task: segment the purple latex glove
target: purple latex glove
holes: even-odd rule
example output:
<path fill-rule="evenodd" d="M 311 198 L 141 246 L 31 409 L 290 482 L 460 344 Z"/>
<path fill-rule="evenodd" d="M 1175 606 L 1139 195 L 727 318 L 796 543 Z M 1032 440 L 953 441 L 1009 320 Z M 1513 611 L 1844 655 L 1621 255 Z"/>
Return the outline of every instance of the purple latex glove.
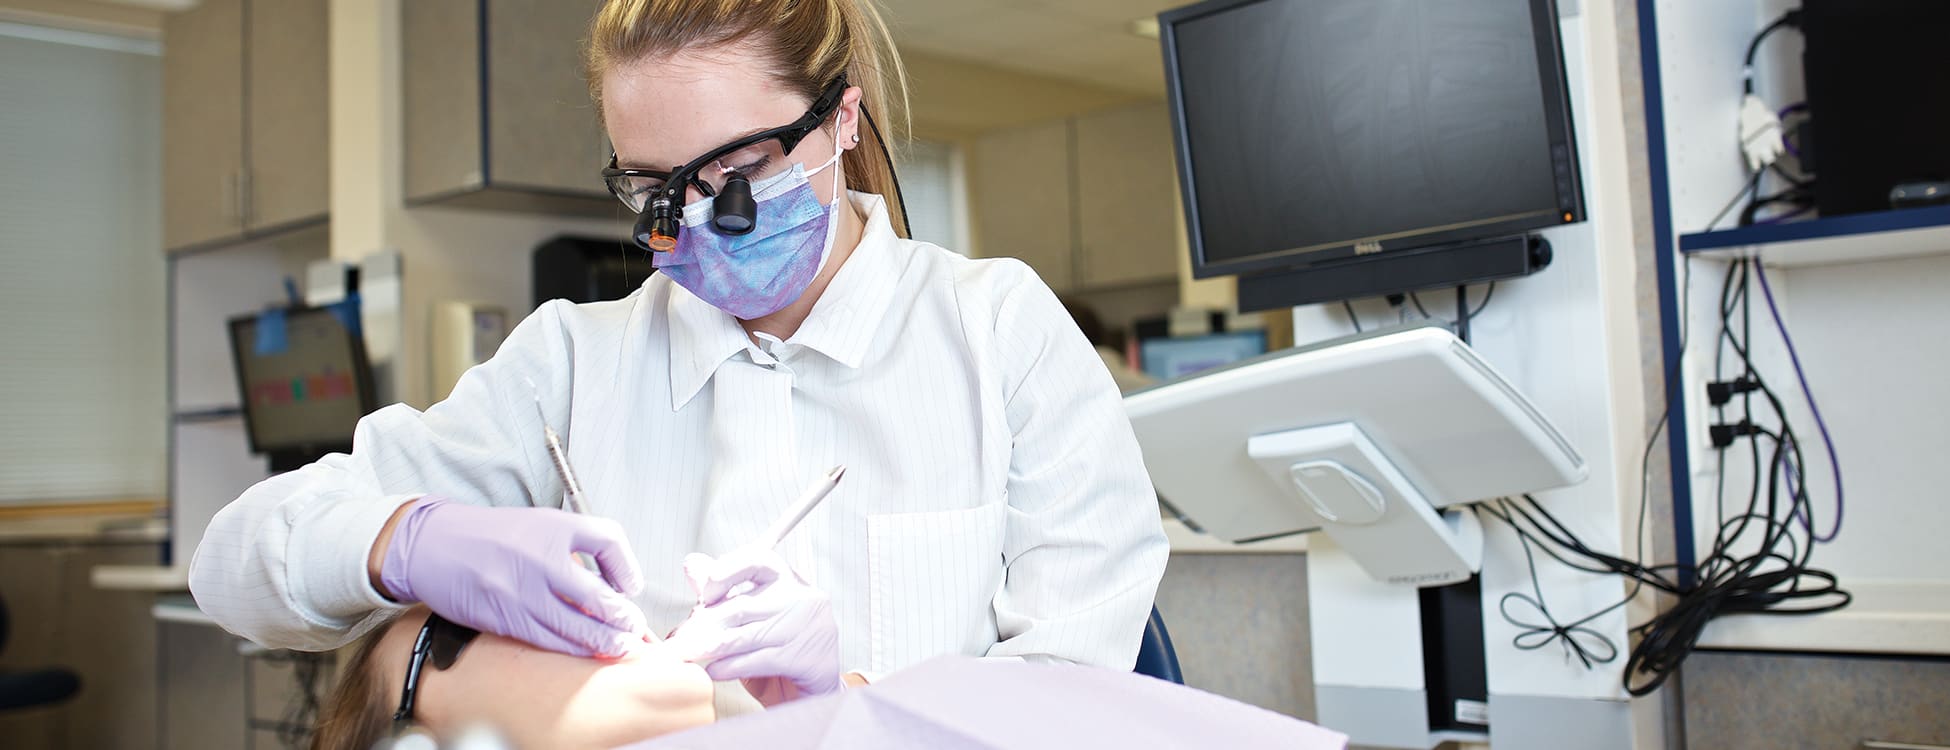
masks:
<path fill-rule="evenodd" d="M 544 649 L 577 656 L 619 656 L 645 641 L 646 617 L 630 598 L 642 589 L 642 574 L 621 528 L 612 520 L 582 516 L 553 508 L 483 507 L 431 497 L 410 508 L 397 525 L 381 566 L 381 582 L 396 600 L 425 602 L 433 611 L 456 623 L 533 644 Z M 579 551 L 594 558 L 602 575 L 587 570 L 573 555 Z"/>
<path fill-rule="evenodd" d="M 753 695 L 768 706 L 797 697 L 830 693 L 841 689 L 838 629 L 828 594 L 802 580 L 777 553 L 769 549 L 738 550 L 716 559 L 696 553 L 686 557 L 684 568 L 698 594 L 698 605 L 668 641 L 682 658 L 701 665 L 713 680 L 741 679 Z"/>

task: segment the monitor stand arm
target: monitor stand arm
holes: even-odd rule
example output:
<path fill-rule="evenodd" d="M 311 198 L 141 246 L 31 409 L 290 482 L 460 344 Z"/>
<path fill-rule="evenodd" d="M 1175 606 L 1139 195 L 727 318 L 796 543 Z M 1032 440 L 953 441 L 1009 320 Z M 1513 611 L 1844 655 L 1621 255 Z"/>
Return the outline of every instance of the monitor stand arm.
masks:
<path fill-rule="evenodd" d="M 1279 485 L 1292 490 L 1301 510 L 1378 581 L 1420 587 L 1441 585 L 1466 580 L 1481 567 L 1484 534 L 1475 513 L 1466 508 L 1436 509 L 1356 424 L 1344 422 L 1250 437 L 1247 448 L 1250 457 Z"/>

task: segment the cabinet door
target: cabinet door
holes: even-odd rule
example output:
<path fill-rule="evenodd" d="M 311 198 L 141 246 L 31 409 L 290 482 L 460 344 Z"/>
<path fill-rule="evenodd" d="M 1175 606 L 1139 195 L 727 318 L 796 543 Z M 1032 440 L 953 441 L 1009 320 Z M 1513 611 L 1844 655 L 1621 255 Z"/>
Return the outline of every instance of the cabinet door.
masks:
<path fill-rule="evenodd" d="M 486 67 L 488 108 L 489 181 L 497 185 L 608 198 L 599 173 L 607 158 L 607 145 L 581 72 L 580 51 L 590 18 L 600 4 L 594 0 L 495 0 L 486 5 L 485 23 L 489 48 Z"/>
<path fill-rule="evenodd" d="M 474 0 L 413 0 L 400 4 L 402 49 L 403 186 L 406 199 L 414 201 L 480 189 L 485 185 L 482 160 L 482 127 L 479 36 L 473 30 L 479 21 L 479 7 Z"/>
<path fill-rule="evenodd" d="M 1052 289 L 1065 290 L 1073 286 L 1073 221 L 1071 197 L 1070 123 L 1066 119 L 994 131 L 978 138 L 970 150 L 969 168 L 970 196 L 977 233 L 974 241 L 980 255 L 987 257 L 1016 257 L 1028 263 Z"/>
<path fill-rule="evenodd" d="M 171 249 L 242 235 L 239 192 L 243 166 L 243 0 L 205 0 L 191 10 L 167 15 L 164 22 L 163 89 L 163 158 L 164 246 Z"/>
<path fill-rule="evenodd" d="M 252 229 L 271 228 L 324 217 L 327 211 L 329 182 L 327 0 L 251 0 L 248 34 L 249 64 L 245 72 L 248 110 L 250 190 L 246 202 L 246 225 Z"/>
<path fill-rule="evenodd" d="M 1176 172 L 1169 117 L 1164 105 L 1150 103 L 1077 117 L 1077 219 L 1080 242 L 1079 285 L 1092 287 L 1172 280 L 1176 278 L 1177 224 Z"/>
<path fill-rule="evenodd" d="M 158 744 L 164 750 L 201 750 L 211 748 L 247 748 L 248 727 L 245 714 L 246 659 L 237 652 L 237 639 L 212 625 L 157 622 L 161 682 L 169 687 L 162 691 L 161 705 L 163 733 Z"/>

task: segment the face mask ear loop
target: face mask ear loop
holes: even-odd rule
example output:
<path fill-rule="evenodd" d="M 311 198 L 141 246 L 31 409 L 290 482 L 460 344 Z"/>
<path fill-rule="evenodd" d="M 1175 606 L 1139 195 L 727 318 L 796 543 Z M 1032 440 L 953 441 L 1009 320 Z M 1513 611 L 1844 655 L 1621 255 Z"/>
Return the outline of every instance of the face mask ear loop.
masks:
<path fill-rule="evenodd" d="M 815 275 L 821 273 L 831 256 L 838 228 L 838 209 L 842 200 L 847 197 L 841 192 L 841 169 L 833 168 L 833 201 L 828 207 L 828 225 L 827 234 L 818 265 L 815 270 Z M 844 150 L 835 136 L 835 154 L 829 160 L 813 171 L 813 173 L 838 165 Z"/>

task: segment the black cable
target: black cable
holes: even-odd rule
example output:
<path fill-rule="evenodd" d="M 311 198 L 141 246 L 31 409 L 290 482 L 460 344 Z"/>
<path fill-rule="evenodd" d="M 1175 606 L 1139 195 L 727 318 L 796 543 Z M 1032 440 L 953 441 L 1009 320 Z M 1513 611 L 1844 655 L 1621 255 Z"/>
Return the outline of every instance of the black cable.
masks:
<path fill-rule="evenodd" d="M 1420 301 L 1415 292 L 1409 292 L 1407 296 L 1422 319 L 1439 321 L 1454 330 L 1461 330 L 1466 329 L 1467 323 L 1483 312 L 1487 307 L 1494 295 L 1496 288 L 1496 281 L 1491 281 L 1488 286 L 1485 296 L 1479 304 L 1460 319 L 1454 320 L 1443 318 L 1430 314 Z M 1465 296 L 1467 287 L 1458 287 L 1457 293 Z"/>
<path fill-rule="evenodd" d="M 1760 209 L 1776 203 L 1785 203 L 1805 208 L 1814 206 L 1815 198 L 1812 188 L 1806 185 L 1793 185 L 1783 191 L 1765 196 L 1755 195 L 1743 210 L 1740 216 L 1739 226 L 1751 226 L 1756 222 Z"/>
<path fill-rule="evenodd" d="M 897 172 L 891 154 L 893 146 L 882 135 L 866 106 L 862 103 L 860 109 L 875 139 L 879 142 L 890 177 L 897 204 L 900 210 L 902 219 L 901 224 L 907 238 L 911 239 L 912 235 L 911 218 L 908 214 L 904 199 L 904 192 L 900 186 Z"/>
<path fill-rule="evenodd" d="M 1757 33 L 1750 43 L 1745 55 L 1743 69 L 1743 94 L 1754 94 L 1753 73 L 1752 69 L 1759 48 L 1764 40 L 1774 32 L 1782 28 L 1791 26 L 1795 28 L 1800 28 L 1801 13 L 1800 8 L 1788 11 Z"/>
<path fill-rule="evenodd" d="M 1499 608 L 1505 620 L 1524 629 L 1513 640 L 1513 645 L 1522 650 L 1538 650 L 1555 641 L 1561 641 L 1568 656 L 1575 656 L 1588 670 L 1598 664 L 1613 662 L 1618 656 L 1617 647 L 1609 638 L 1586 624 L 1623 605 L 1628 599 L 1568 624 L 1561 624 L 1553 617 L 1544 598 L 1529 540 L 1519 536 L 1530 576 L 1534 596 L 1516 592 L 1508 592 L 1500 599 Z M 1544 624 L 1527 622 L 1513 615 L 1510 609 L 1512 602 L 1528 604 L 1542 616 Z"/>
<path fill-rule="evenodd" d="M 1357 335 L 1363 333 L 1363 327 L 1355 310 L 1349 300 L 1343 299 L 1341 303 L 1345 312 L 1353 326 Z"/>
<path fill-rule="evenodd" d="M 1762 172 L 1756 171 L 1750 175 L 1749 179 L 1735 195 L 1719 210 L 1702 231 L 1707 232 L 1713 231 L 1724 217 L 1730 213 L 1735 206 L 1739 205 L 1740 201 L 1752 191 L 1757 190 L 1759 183 L 1763 176 Z"/>
<path fill-rule="evenodd" d="M 1493 280 L 1488 284 L 1485 295 L 1477 307 L 1469 311 L 1468 317 L 1472 319 L 1481 314 L 1487 307 L 1494 295 L 1497 282 Z"/>
<path fill-rule="evenodd" d="M 1835 611 L 1853 601 L 1832 573 L 1810 567 L 1814 519 L 1795 515 L 1811 512 L 1803 456 L 1781 400 L 1755 369 L 1750 354 L 1750 259 L 1733 263 L 1721 292 L 1719 350 L 1732 350 L 1739 358 L 1743 373 L 1757 385 L 1752 394 L 1743 394 L 1742 419 L 1753 423 L 1753 394 L 1757 394 L 1779 429 L 1757 428 L 1749 441 L 1753 467 L 1752 488 L 1745 508 L 1735 516 L 1722 516 L 1707 554 L 1693 565 L 1644 565 L 1644 519 L 1649 502 L 1649 483 L 1642 484 L 1635 561 L 1593 550 L 1531 495 L 1487 503 L 1480 507 L 1515 530 L 1524 548 L 1532 579 L 1532 595 L 1512 592 L 1501 603 L 1505 620 L 1522 629 L 1514 646 L 1530 650 L 1557 641 L 1589 667 L 1604 662 L 1610 641 L 1584 625 L 1627 604 L 1648 586 L 1677 596 L 1673 606 L 1632 629 L 1640 638 L 1630 651 L 1622 678 L 1625 689 L 1637 697 L 1656 691 L 1691 653 L 1709 622 L 1728 614 L 1792 615 Z M 1568 567 L 1585 572 L 1618 575 L 1634 580 L 1632 590 L 1620 601 L 1568 624 L 1557 621 L 1544 603 L 1531 550 L 1531 544 Z M 1641 478 L 1648 472 L 1650 456 L 1662 433 L 1670 436 L 1669 423 L 1662 415 L 1641 457 Z M 1510 612 L 1511 602 L 1531 604 L 1545 623 L 1528 622 Z M 1682 354 L 1690 334 L 1690 324 L 1681 330 Z M 1684 583 L 1668 574 L 1692 574 Z M 1758 544 L 1745 543 L 1756 533 Z M 1669 365 L 1669 379 L 1678 373 Z"/>
<path fill-rule="evenodd" d="M 293 652 L 270 652 L 264 658 L 268 661 L 290 663 L 296 690 L 291 703 L 287 706 L 284 720 L 276 725 L 275 733 L 282 747 L 303 747 L 309 742 L 322 706 L 320 695 L 320 678 L 323 665 L 329 653 Z"/>
<path fill-rule="evenodd" d="M 1752 39 L 1744 57 L 1742 77 L 1743 96 L 1755 95 L 1754 63 L 1762 43 L 1775 32 L 1784 28 L 1801 28 L 1802 11 L 1797 8 L 1786 12 L 1759 31 Z M 1756 171 L 1750 189 L 1756 192 L 1755 198 L 1742 213 L 1740 226 L 1752 225 L 1755 216 L 1763 204 L 1758 193 L 1761 178 L 1768 170 L 1764 168 Z M 1805 183 L 1788 175 L 1776 162 L 1769 164 L 1794 188 L 1807 188 Z M 1713 224 L 1719 223 L 1717 217 Z M 1807 203 L 1812 204 L 1811 198 Z"/>

